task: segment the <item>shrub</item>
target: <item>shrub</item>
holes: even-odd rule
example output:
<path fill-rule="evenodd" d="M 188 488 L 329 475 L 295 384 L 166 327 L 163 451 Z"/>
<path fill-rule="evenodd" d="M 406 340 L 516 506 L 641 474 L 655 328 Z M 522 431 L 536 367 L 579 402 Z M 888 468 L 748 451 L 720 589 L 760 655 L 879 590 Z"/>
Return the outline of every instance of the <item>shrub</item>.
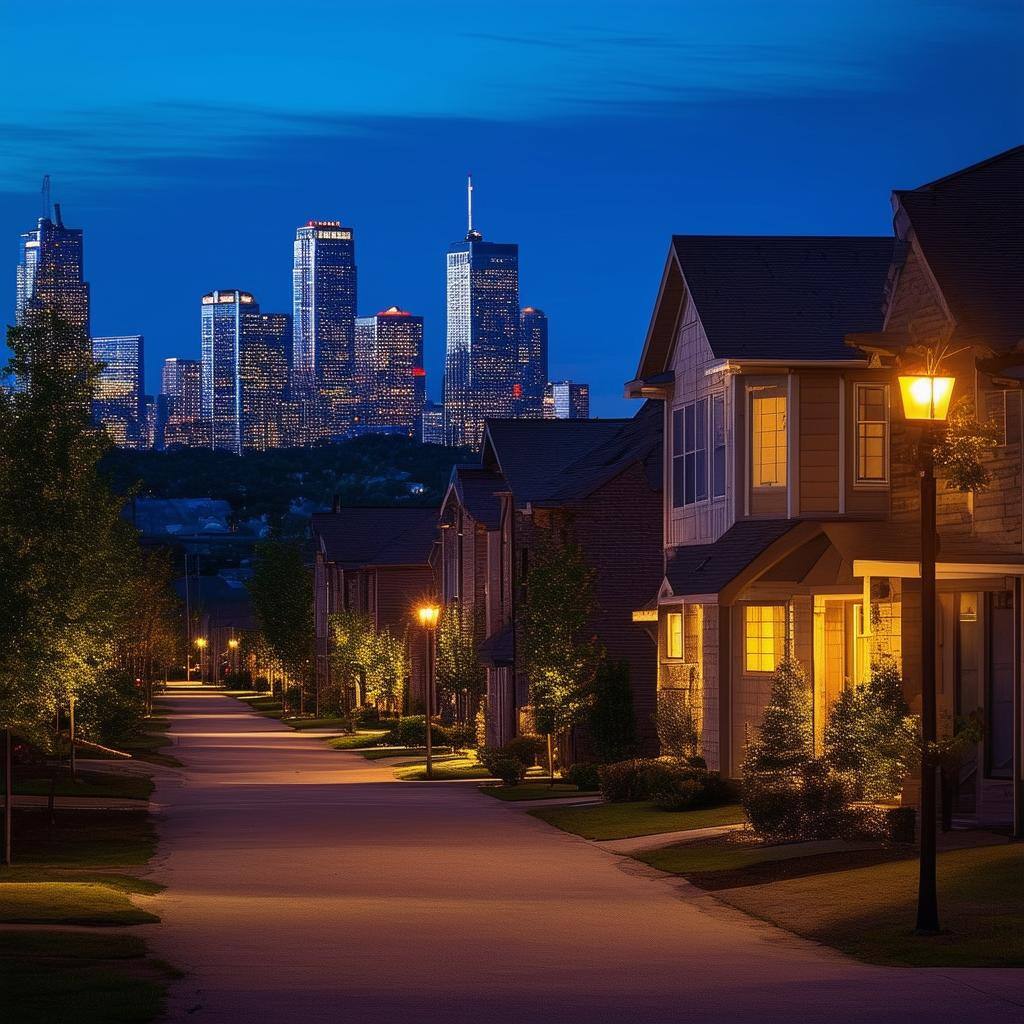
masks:
<path fill-rule="evenodd" d="M 653 799 L 655 793 L 669 790 L 678 780 L 710 777 L 702 758 L 662 758 L 634 759 L 598 767 L 602 795 L 606 802 L 622 802 Z"/>
<path fill-rule="evenodd" d="M 733 785 L 719 775 L 688 763 L 683 762 L 676 765 L 672 770 L 653 777 L 650 787 L 649 797 L 660 809 L 677 811 L 717 806 L 735 799 L 736 794 Z"/>
<path fill-rule="evenodd" d="M 879 840 L 886 843 L 911 844 L 915 841 L 916 809 L 909 807 L 887 807 L 874 804 L 854 804 L 846 809 L 841 836 L 849 840 Z"/>
<path fill-rule="evenodd" d="M 799 777 L 795 772 L 789 777 L 776 773 L 759 773 L 745 772 L 742 785 L 742 800 L 745 812 L 754 830 L 761 836 L 775 839 L 792 838 L 799 835 L 804 822 L 799 799 Z"/>
<path fill-rule="evenodd" d="M 460 724 L 456 723 L 445 727 L 449 743 L 456 750 L 469 750 L 477 747 L 477 731 L 474 723 Z"/>
<path fill-rule="evenodd" d="M 595 790 L 600 788 L 599 766 L 595 764 L 587 764 L 579 763 L 571 766 L 564 772 L 563 777 L 565 781 L 576 786 L 580 790 Z"/>
<path fill-rule="evenodd" d="M 259 693 L 266 693 L 270 691 L 270 683 L 268 679 L 265 675 L 255 677 L 252 686 L 253 690 Z"/>
<path fill-rule="evenodd" d="M 662 755 L 680 757 L 691 757 L 696 755 L 700 739 L 697 717 L 689 690 L 663 689 L 658 692 L 657 701 L 657 709 L 654 719 Z"/>
<path fill-rule="evenodd" d="M 380 721 L 380 717 L 378 709 L 371 705 L 362 705 L 353 711 L 353 721 L 356 726 L 361 727 L 377 725 Z"/>
<path fill-rule="evenodd" d="M 513 738 L 501 748 L 502 752 L 518 759 L 527 768 L 532 767 L 545 757 L 547 747 L 545 737 L 537 735 L 525 734 Z"/>
<path fill-rule="evenodd" d="M 593 702 L 589 709 L 586 722 L 587 734 L 595 759 L 601 762 L 608 762 L 622 759 L 635 754 L 637 745 L 633 705 L 633 696 L 628 662 L 622 661 L 611 661 L 604 659 L 597 668 L 593 684 Z"/>
<path fill-rule="evenodd" d="M 511 786 L 522 782 L 526 772 L 526 766 L 516 757 L 499 752 L 490 757 L 485 765 L 490 774 L 500 779 L 504 785 Z"/>
<path fill-rule="evenodd" d="M 700 781 L 695 778 L 680 777 L 666 782 L 659 787 L 652 795 L 654 803 L 661 809 L 669 811 L 683 811 L 699 806 L 704 789 Z"/>
<path fill-rule="evenodd" d="M 80 736 L 102 744 L 115 744 L 131 736 L 145 716 L 146 708 L 145 694 L 142 686 L 135 683 L 135 678 L 129 673 L 111 671 L 100 676 L 101 685 L 83 692 L 78 697 L 75 710 L 76 724 L 76 733 Z"/>
<path fill-rule="evenodd" d="M 802 823 L 799 834 L 804 838 L 828 839 L 837 837 L 842 834 L 847 818 L 847 810 L 849 795 L 848 786 L 843 777 L 832 771 L 823 759 L 816 759 L 805 766 L 802 772 L 800 791 L 800 806 Z"/>

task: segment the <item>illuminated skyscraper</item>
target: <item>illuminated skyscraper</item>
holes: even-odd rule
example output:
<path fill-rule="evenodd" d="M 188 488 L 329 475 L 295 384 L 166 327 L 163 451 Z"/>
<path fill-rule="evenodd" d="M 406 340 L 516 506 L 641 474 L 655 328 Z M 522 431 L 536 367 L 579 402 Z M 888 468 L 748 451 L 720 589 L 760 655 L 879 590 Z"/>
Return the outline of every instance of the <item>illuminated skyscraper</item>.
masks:
<path fill-rule="evenodd" d="M 245 346 L 260 341 L 261 319 L 258 305 L 251 294 L 237 290 L 212 291 L 202 297 L 201 318 L 202 381 L 201 400 L 202 415 L 210 430 L 210 447 L 216 450 L 242 452 L 242 391 L 241 362 Z"/>
<path fill-rule="evenodd" d="M 425 372 L 423 364 L 423 319 L 393 306 L 373 316 L 356 319 L 356 379 L 360 397 L 360 413 L 358 431 L 363 432 L 394 432 L 414 436 L 419 434 L 425 394 Z"/>
<path fill-rule="evenodd" d="M 357 282 L 353 232 L 338 221 L 311 221 L 297 229 L 293 253 L 293 310 L 292 381 L 294 390 L 316 390 L 328 436 L 343 436 L 350 430 L 357 400 L 354 390 L 354 352 Z"/>
<path fill-rule="evenodd" d="M 162 429 L 157 429 L 156 446 L 166 448 L 209 446 L 209 435 L 202 417 L 201 363 L 196 360 L 169 358 L 163 362 L 161 378 L 161 391 L 158 401 Z"/>
<path fill-rule="evenodd" d="M 141 335 L 98 337 L 92 339 L 93 358 L 100 367 L 94 390 L 92 407 L 94 423 L 104 428 L 118 447 L 129 448 L 148 447 L 145 397 L 143 389 L 144 341 Z"/>
<path fill-rule="evenodd" d="M 545 388 L 543 404 L 543 419 L 589 419 L 589 385 L 570 381 L 549 382 Z"/>
<path fill-rule="evenodd" d="M 541 418 L 545 385 L 548 377 L 548 320 L 543 311 L 532 307 L 526 307 L 521 311 L 518 344 L 517 379 L 514 388 L 513 414 L 520 418 Z"/>
<path fill-rule="evenodd" d="M 243 449 L 260 451 L 283 446 L 282 419 L 282 408 L 288 383 L 287 353 L 291 343 L 291 316 L 281 313 L 268 313 L 258 315 L 258 329 L 243 337 L 239 365 L 242 418 L 242 445 Z"/>
<path fill-rule="evenodd" d="M 36 229 L 21 234 L 21 254 L 17 270 L 16 323 L 22 325 L 29 323 L 32 312 L 42 310 L 54 312 L 83 333 L 84 338 L 89 338 L 90 308 L 89 285 L 83 280 L 83 230 L 64 227 L 60 205 L 54 206 L 54 220 L 39 218 Z"/>
<path fill-rule="evenodd" d="M 444 388 L 445 441 L 449 444 L 479 447 L 485 418 L 509 418 L 513 413 L 513 401 L 517 372 L 517 345 L 519 330 L 518 245 L 486 242 L 472 224 L 472 179 L 468 183 L 468 230 L 465 240 L 449 246 L 447 257 L 447 337 Z"/>

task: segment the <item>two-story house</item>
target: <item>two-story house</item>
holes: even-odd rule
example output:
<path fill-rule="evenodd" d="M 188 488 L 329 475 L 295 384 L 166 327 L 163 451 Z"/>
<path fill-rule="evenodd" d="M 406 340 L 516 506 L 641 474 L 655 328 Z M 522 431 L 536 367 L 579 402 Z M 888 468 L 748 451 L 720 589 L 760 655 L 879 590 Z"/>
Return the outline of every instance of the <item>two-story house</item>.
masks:
<path fill-rule="evenodd" d="M 342 507 L 336 504 L 332 512 L 313 514 L 310 524 L 315 552 L 314 569 L 314 614 L 316 649 L 316 670 L 321 694 L 331 693 L 335 687 L 331 669 L 330 615 L 343 609 L 366 614 L 377 630 L 389 629 L 394 636 L 406 638 L 410 659 L 410 676 L 407 687 L 407 710 L 423 709 L 426 691 L 426 644 L 416 620 L 416 608 L 426 599 L 433 599 L 437 590 L 431 558 L 436 539 L 438 508 Z M 362 703 L 363 695 L 355 691 L 340 695 L 345 706 L 352 707 Z"/>
<path fill-rule="evenodd" d="M 806 669 L 813 688 L 815 734 L 819 742 L 830 706 L 845 685 L 867 678 L 872 658 L 883 650 L 900 660 L 910 706 L 920 709 L 919 505 L 913 436 L 903 421 L 896 380 L 898 368 L 919 369 L 908 345 L 946 341 L 965 348 L 948 367 L 958 378 L 956 394 L 1002 416 L 1004 444 L 991 461 L 995 486 L 977 495 L 943 494 L 940 513 L 939 602 L 940 712 L 949 728 L 955 715 L 984 707 L 989 729 L 974 771 L 964 772 L 962 810 L 992 821 L 1009 815 L 1014 741 L 1019 749 L 1021 514 L 1019 397 L 1006 362 L 1021 338 L 1020 297 L 1020 202 L 1008 216 L 1017 235 L 1011 247 L 992 205 L 1020 192 L 1020 152 L 895 198 L 897 238 L 674 237 L 631 396 L 662 399 L 665 425 L 664 576 L 656 599 L 659 688 L 681 690 L 700 718 L 702 747 L 711 767 L 737 776 L 747 741 L 768 700 L 771 674 L 788 644 Z"/>
<path fill-rule="evenodd" d="M 517 651 L 518 608 L 529 571 L 531 549 L 544 538 L 573 539 L 595 572 L 594 630 L 608 657 L 629 663 L 637 735 L 648 749 L 652 748 L 655 677 L 650 641 L 630 627 L 629 613 L 637 601 L 647 598 L 661 576 L 659 533 L 661 517 L 661 412 L 653 405 L 630 420 L 488 420 L 479 466 L 455 468 L 441 514 L 441 593 L 446 602 L 457 601 L 484 637 L 480 649 L 487 673 L 486 716 L 488 744 L 500 744 L 530 727 L 528 681 Z"/>

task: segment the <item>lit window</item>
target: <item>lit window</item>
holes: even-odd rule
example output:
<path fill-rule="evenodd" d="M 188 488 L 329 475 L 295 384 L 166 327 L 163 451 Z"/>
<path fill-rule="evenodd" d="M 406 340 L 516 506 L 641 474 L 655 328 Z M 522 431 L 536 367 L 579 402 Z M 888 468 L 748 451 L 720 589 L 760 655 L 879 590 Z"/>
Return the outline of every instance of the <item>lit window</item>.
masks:
<path fill-rule="evenodd" d="M 785 396 L 775 389 L 766 389 L 753 395 L 751 403 L 752 421 L 753 486 L 760 488 L 785 487 L 787 482 L 787 401 Z"/>
<path fill-rule="evenodd" d="M 756 606 L 748 605 L 745 610 L 745 671 L 750 672 L 773 672 L 783 656 L 785 637 L 785 605 Z"/>
<path fill-rule="evenodd" d="M 887 457 L 888 441 L 888 385 L 878 385 L 856 384 L 855 389 L 857 461 L 857 483 L 885 483 L 888 477 Z"/>
<path fill-rule="evenodd" d="M 671 658 L 683 658 L 683 616 L 681 612 L 673 612 L 666 615 L 666 657 Z"/>

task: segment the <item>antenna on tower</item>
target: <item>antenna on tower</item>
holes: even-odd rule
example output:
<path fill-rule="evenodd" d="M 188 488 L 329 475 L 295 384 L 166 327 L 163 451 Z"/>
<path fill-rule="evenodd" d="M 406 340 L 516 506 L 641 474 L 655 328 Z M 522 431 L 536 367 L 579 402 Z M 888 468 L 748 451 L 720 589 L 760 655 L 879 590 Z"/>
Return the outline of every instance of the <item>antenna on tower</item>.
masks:
<path fill-rule="evenodd" d="M 51 213 L 52 209 L 51 202 L 51 183 L 49 174 L 44 174 L 41 187 L 42 216 L 46 219 L 51 219 Z"/>
<path fill-rule="evenodd" d="M 473 229 L 472 202 L 473 191 L 472 176 L 470 172 L 467 176 L 467 205 L 468 227 L 468 233 L 472 235 Z"/>

